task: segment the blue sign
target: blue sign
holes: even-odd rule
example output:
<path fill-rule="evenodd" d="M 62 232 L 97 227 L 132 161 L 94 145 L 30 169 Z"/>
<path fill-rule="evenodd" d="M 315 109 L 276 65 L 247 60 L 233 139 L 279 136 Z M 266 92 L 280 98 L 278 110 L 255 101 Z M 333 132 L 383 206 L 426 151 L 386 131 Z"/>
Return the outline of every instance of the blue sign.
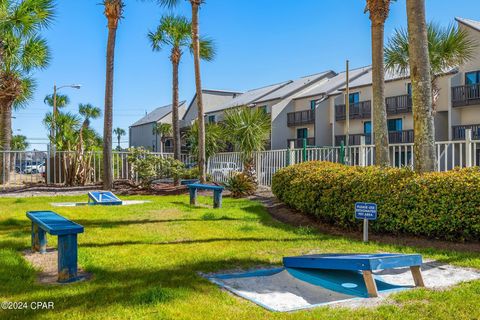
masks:
<path fill-rule="evenodd" d="M 355 217 L 358 219 L 376 220 L 377 218 L 377 204 L 373 203 L 368 203 L 358 202 L 356 203 L 355 204 Z"/>

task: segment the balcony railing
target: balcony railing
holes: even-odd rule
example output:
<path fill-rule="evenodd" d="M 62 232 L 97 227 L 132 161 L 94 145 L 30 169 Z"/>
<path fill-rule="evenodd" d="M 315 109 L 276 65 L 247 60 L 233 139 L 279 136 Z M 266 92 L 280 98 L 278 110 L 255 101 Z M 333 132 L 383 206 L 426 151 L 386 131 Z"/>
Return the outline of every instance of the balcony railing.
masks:
<path fill-rule="evenodd" d="M 472 139 L 475 140 L 479 140 L 480 138 L 480 124 L 474 124 L 472 125 L 462 125 L 452 126 L 452 139 L 455 140 L 465 140 L 465 130 L 467 129 L 471 129 L 472 131 Z"/>
<path fill-rule="evenodd" d="M 287 126 L 291 127 L 292 126 L 304 125 L 309 124 L 313 124 L 315 121 L 315 110 L 305 110 L 303 111 L 293 112 L 287 114 Z"/>
<path fill-rule="evenodd" d="M 414 130 L 405 130 L 401 131 L 391 131 L 388 133 L 389 139 L 389 143 L 393 144 L 398 143 L 413 143 L 414 141 Z"/>
<path fill-rule="evenodd" d="M 349 119 L 365 119 L 371 117 L 371 101 L 367 100 L 349 105 Z M 337 121 L 346 119 L 346 104 L 335 105 L 335 118 Z"/>
<path fill-rule="evenodd" d="M 390 97 L 387 97 L 385 101 L 386 101 L 386 106 L 387 114 L 390 115 L 400 114 L 404 113 L 408 113 L 412 111 L 412 99 L 410 95 L 406 94 L 407 95 L 402 95 Z"/>
<path fill-rule="evenodd" d="M 414 143 L 414 134 L 413 130 L 404 130 L 402 131 L 391 131 L 388 133 L 389 139 L 389 143 L 393 144 L 398 143 Z M 362 136 L 365 136 L 365 144 L 369 145 L 373 143 L 372 135 L 360 134 L 349 134 L 349 145 L 360 145 L 360 140 Z M 342 141 L 346 142 L 346 135 L 336 135 L 335 138 L 335 145 L 339 146 Z"/>
<path fill-rule="evenodd" d="M 367 144 L 371 144 L 372 138 L 371 140 L 371 135 L 359 134 L 350 134 L 349 137 L 349 141 L 348 145 L 360 145 L 361 137 L 365 135 L 365 143 Z M 335 144 L 336 146 L 340 146 L 342 141 L 346 144 L 346 136 L 344 135 L 338 135 L 336 136 L 335 137 Z"/>
<path fill-rule="evenodd" d="M 288 139 L 287 142 L 287 147 L 291 147 L 290 146 L 291 141 L 295 142 L 295 148 L 302 148 L 303 146 L 303 140 L 305 139 Z M 306 138 L 307 142 L 307 146 L 314 146 L 315 144 L 315 138 L 313 137 L 309 137 L 311 138 Z"/>
<path fill-rule="evenodd" d="M 452 107 L 457 107 L 473 105 L 480 105 L 480 84 L 475 84 L 473 85 L 464 85 L 460 86 L 452 87 Z"/>

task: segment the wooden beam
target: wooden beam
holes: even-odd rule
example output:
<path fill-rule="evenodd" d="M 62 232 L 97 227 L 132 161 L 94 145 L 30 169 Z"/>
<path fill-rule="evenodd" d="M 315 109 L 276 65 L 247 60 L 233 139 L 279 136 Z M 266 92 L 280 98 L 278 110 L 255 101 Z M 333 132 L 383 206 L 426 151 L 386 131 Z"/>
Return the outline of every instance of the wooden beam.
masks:
<path fill-rule="evenodd" d="M 378 297 L 378 292 L 377 288 L 372 272 L 368 270 L 364 270 L 363 272 L 362 270 L 363 277 L 365 282 L 369 297 Z"/>
<path fill-rule="evenodd" d="M 414 281 L 416 287 L 425 287 L 422 275 L 420 266 L 411 266 L 410 269 L 411 270 Z"/>

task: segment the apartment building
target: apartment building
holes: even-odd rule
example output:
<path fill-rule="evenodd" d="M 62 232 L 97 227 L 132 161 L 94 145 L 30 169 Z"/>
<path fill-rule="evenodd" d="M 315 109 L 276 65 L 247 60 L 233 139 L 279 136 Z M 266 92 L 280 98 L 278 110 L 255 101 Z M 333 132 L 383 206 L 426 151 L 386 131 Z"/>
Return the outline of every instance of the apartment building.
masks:
<path fill-rule="evenodd" d="M 172 105 L 167 105 L 155 109 L 134 123 L 129 128 L 129 147 L 141 147 L 156 152 L 170 152 L 173 147 L 172 137 L 162 137 L 154 132 L 155 126 L 159 123 L 163 123 L 172 124 Z M 183 117 L 186 109 L 186 101 L 179 102 L 179 118 Z"/>

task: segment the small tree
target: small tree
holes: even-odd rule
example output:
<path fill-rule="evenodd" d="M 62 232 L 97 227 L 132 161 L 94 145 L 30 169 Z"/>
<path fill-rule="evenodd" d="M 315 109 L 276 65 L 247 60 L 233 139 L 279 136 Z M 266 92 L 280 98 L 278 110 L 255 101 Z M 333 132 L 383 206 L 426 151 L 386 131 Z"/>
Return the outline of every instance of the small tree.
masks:
<path fill-rule="evenodd" d="M 11 150 L 14 151 L 24 151 L 29 147 L 29 143 L 27 141 L 27 137 L 23 135 L 15 135 L 12 137 Z"/>
<path fill-rule="evenodd" d="M 117 137 L 117 141 L 118 145 L 117 146 L 117 150 L 120 151 L 121 149 L 120 140 L 121 142 L 121 137 L 126 135 L 126 131 L 123 129 L 119 127 L 118 127 L 114 129 L 113 132 L 116 136 Z"/>
<path fill-rule="evenodd" d="M 156 123 L 153 128 L 152 133 L 156 136 L 156 140 L 158 140 L 158 136 L 160 136 L 161 144 L 160 152 L 163 153 L 164 149 L 164 144 L 167 138 L 171 136 L 172 134 L 172 125 L 167 123 Z"/>
<path fill-rule="evenodd" d="M 206 131 L 205 140 L 205 147 L 207 163 L 208 163 L 208 159 L 225 148 L 226 146 L 226 137 L 224 129 L 219 125 L 214 123 L 210 123 L 205 126 Z M 190 153 L 194 159 L 198 161 L 199 138 L 198 131 L 199 129 L 198 122 L 196 120 L 188 131 L 186 138 Z"/>
<path fill-rule="evenodd" d="M 254 152 L 265 150 L 265 145 L 270 137 L 271 125 L 271 120 L 269 114 L 258 108 L 253 108 L 245 106 L 226 111 L 225 116 L 225 129 L 228 134 L 229 141 L 233 144 L 236 150 L 241 152 L 244 166 L 244 173 L 254 181 L 256 182 L 257 178 L 254 169 Z"/>

